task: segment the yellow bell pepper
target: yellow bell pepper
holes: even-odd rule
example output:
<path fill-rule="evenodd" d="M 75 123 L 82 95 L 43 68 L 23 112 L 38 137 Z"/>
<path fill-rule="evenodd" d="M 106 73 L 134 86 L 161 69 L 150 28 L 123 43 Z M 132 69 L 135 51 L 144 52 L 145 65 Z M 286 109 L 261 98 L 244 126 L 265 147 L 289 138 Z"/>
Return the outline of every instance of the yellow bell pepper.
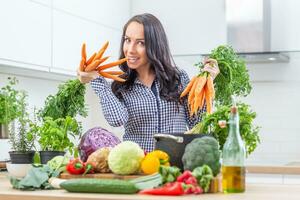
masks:
<path fill-rule="evenodd" d="M 169 158 L 168 154 L 160 150 L 154 150 L 146 155 L 143 160 L 141 164 L 141 168 L 143 173 L 146 174 L 152 174 L 158 172 L 160 164 L 161 165 L 170 166 L 169 162 Z"/>

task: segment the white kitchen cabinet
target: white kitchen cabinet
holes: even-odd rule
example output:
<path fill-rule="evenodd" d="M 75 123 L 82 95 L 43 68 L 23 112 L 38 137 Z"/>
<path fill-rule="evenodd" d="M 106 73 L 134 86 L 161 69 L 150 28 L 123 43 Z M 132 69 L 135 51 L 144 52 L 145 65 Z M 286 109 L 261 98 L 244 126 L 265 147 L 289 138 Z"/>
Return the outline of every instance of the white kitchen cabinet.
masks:
<path fill-rule="evenodd" d="M 167 34 L 171 51 L 173 55 L 184 55 L 208 53 L 218 45 L 226 43 L 227 37 L 226 32 L 225 1 L 215 0 L 206 1 L 192 0 L 181 1 L 167 0 L 162 1 L 158 0 L 147 1 L 149 0 L 132 0 L 132 14 L 140 14 L 146 12 L 152 13 L 159 18 L 163 25 Z"/>
<path fill-rule="evenodd" d="M 128 20 L 129 16 L 130 4 L 130 0 L 83 0 L 53 0 L 53 5 L 54 9 L 62 11 L 72 15 L 80 17 L 86 20 L 94 22 L 104 27 L 105 27 L 117 30 L 121 30 L 125 22 Z"/>
<path fill-rule="evenodd" d="M 0 42 L 0 64 L 11 66 L 31 68 L 44 70 L 51 65 L 51 9 L 47 7 L 28 0 L 19 1 L 17 0 L 10 0 L 1 3 L 0 10 L 0 17 L 1 33 Z"/>
<path fill-rule="evenodd" d="M 52 1 L 53 0 L 31 0 L 29 1 L 33 2 L 46 6 L 51 7 Z"/>
<path fill-rule="evenodd" d="M 121 30 L 116 30 L 105 27 L 95 23 L 60 11 L 54 10 L 53 15 L 53 66 L 50 71 L 54 72 L 69 73 L 75 74 L 77 68 L 79 64 L 81 57 L 81 47 L 83 42 L 85 42 L 87 46 L 87 51 L 88 57 L 94 52 L 98 51 L 103 44 L 108 40 L 110 44 L 105 54 L 112 56 L 107 62 L 118 58 L 120 41 L 121 37 Z"/>

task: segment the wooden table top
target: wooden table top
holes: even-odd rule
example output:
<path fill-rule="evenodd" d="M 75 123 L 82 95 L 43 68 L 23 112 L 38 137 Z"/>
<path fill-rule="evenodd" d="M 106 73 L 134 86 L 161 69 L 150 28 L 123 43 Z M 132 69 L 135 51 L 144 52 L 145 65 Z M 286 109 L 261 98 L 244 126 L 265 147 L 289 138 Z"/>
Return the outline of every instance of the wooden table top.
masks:
<path fill-rule="evenodd" d="M 89 193 L 70 193 L 64 190 L 47 190 L 27 191 L 13 190 L 7 178 L 7 173 L 0 173 L 0 199 L 15 200 L 19 199 L 26 200 L 44 200 L 70 199 L 80 200 L 87 199 L 110 200 L 147 200 L 151 199 L 164 200 L 176 199 L 180 200 L 184 199 L 211 200 L 264 200 L 268 199 L 277 200 L 300 200 L 300 185 L 267 184 L 247 184 L 245 193 L 235 194 L 229 194 L 217 193 L 213 194 L 193 195 L 177 196 L 179 197 L 163 196 L 139 195 L 138 194 L 130 195 L 103 194 Z"/>

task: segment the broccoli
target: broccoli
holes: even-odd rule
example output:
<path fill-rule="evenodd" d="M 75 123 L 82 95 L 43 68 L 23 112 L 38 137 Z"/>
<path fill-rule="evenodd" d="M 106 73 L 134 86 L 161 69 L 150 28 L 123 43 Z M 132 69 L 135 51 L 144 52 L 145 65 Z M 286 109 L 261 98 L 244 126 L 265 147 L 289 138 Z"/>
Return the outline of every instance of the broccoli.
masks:
<path fill-rule="evenodd" d="M 184 166 L 184 170 L 189 170 L 191 171 L 200 166 L 207 165 L 212 169 L 214 177 L 215 176 L 220 172 L 220 158 L 219 145 L 216 139 L 212 137 L 206 136 L 205 137 L 197 138 L 195 139 L 186 146 L 185 151 L 183 155 L 182 160 Z"/>

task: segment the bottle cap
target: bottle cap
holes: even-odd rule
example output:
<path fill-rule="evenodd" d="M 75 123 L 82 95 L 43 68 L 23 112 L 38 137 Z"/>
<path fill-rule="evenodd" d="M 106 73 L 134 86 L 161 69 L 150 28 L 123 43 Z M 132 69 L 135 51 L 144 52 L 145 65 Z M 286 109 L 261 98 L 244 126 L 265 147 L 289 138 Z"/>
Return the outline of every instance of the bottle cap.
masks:
<path fill-rule="evenodd" d="M 231 97 L 232 101 L 231 113 L 234 114 L 238 113 L 237 112 L 237 109 L 236 98 L 233 94 Z"/>

